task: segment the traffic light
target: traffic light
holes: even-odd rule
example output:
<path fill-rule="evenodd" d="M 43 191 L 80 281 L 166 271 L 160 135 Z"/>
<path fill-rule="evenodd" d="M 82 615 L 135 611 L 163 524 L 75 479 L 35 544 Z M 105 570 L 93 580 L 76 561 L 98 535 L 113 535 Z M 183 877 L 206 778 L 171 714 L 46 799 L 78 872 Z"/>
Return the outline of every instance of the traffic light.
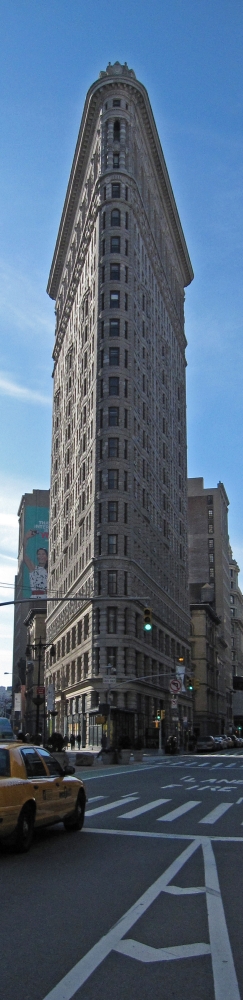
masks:
<path fill-rule="evenodd" d="M 159 722 L 161 718 L 161 713 L 159 709 L 157 712 L 157 713 L 156 717 Z"/>
<path fill-rule="evenodd" d="M 152 630 L 152 609 L 148 608 L 144 608 L 143 617 L 144 618 L 143 625 L 144 630 L 148 632 Z"/>
<path fill-rule="evenodd" d="M 193 691 L 194 686 L 192 678 L 188 677 L 187 676 L 186 685 L 187 690 L 192 691 Z"/>

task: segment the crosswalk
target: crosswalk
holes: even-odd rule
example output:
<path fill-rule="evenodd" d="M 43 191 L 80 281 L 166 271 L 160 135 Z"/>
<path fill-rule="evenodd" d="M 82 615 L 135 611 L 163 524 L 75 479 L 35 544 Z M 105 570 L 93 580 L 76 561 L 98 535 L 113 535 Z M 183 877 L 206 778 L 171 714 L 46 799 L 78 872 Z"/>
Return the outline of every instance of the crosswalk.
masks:
<path fill-rule="evenodd" d="M 173 806 L 173 801 L 171 797 L 160 797 L 147 802 L 141 802 L 141 798 L 138 792 L 131 792 L 119 798 L 103 802 L 98 805 L 98 799 L 109 799 L 109 796 L 98 796 L 90 800 L 86 810 L 86 821 L 94 817 L 100 817 L 117 809 L 117 815 L 113 821 L 120 820 L 127 824 L 143 817 L 150 819 L 156 824 L 173 824 L 185 818 L 193 811 L 193 822 L 197 824 L 211 827 L 218 823 L 230 811 L 236 822 L 243 826 L 242 818 L 243 810 L 239 809 L 239 805 L 243 802 L 243 798 L 228 801 L 222 800 L 212 809 L 205 814 L 205 805 L 202 799 L 194 799 L 190 798 L 171 808 L 157 815 L 161 808 L 169 805 Z M 126 809 L 131 803 L 136 803 L 133 808 Z M 125 807 L 125 811 L 120 812 L 120 806 Z M 182 790 L 190 792 L 190 788 Z"/>

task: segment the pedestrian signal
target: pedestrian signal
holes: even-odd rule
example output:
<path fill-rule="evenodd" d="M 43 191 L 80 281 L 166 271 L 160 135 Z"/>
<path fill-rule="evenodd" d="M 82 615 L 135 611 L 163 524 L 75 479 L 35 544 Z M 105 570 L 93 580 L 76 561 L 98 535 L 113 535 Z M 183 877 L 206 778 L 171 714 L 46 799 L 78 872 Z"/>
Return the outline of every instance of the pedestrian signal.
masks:
<path fill-rule="evenodd" d="M 152 630 L 152 610 L 149 608 L 144 608 L 144 614 L 143 612 L 144 617 L 144 621 L 143 626 L 144 630 L 148 632 Z"/>

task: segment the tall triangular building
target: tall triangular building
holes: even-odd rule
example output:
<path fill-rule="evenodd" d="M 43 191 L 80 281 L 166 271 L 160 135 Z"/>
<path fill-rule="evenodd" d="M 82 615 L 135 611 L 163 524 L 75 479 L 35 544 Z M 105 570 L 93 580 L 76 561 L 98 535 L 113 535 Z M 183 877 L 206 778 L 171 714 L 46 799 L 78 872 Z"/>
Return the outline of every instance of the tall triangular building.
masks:
<path fill-rule="evenodd" d="M 139 737 L 148 746 L 157 746 L 159 735 L 155 720 L 161 709 L 165 712 L 165 731 L 183 731 L 183 719 L 191 720 L 191 698 L 185 690 L 171 705 L 169 681 L 179 658 L 186 666 L 189 655 L 189 612 L 187 570 L 187 506 L 184 288 L 192 281 L 193 272 L 148 95 L 132 70 L 118 62 L 107 67 L 87 93 L 48 284 L 48 292 L 56 304 L 51 482 L 49 593 L 58 599 L 48 605 L 47 634 L 56 644 L 56 662 L 47 661 L 46 679 L 54 681 L 58 728 L 69 735 L 81 733 L 82 745 L 100 743 L 102 731 L 115 744 L 122 737 Z M 152 611 L 152 631 L 144 631 L 144 606 Z"/>

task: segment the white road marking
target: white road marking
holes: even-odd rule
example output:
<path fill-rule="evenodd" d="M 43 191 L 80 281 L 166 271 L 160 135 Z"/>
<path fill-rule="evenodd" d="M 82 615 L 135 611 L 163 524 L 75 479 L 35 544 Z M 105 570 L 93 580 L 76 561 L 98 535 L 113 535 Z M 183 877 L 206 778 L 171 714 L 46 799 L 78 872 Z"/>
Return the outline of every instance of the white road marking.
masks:
<path fill-rule="evenodd" d="M 222 899 L 219 884 L 216 864 L 212 846 L 209 839 L 203 843 L 203 850 L 205 870 L 206 897 L 207 901 L 209 932 L 211 948 L 214 983 L 215 996 L 215 1000 L 229 1000 L 230 996 L 233 1000 L 240 1000 L 240 996 L 233 959 L 225 917 Z"/>
<path fill-rule="evenodd" d="M 142 895 L 106 935 L 101 938 L 89 951 L 46 996 L 43 1000 L 70 1000 L 97 968 L 117 945 L 157 898 L 170 881 L 174 878 L 200 845 L 200 840 L 196 839 L 190 843 L 166 870 Z"/>
<path fill-rule="evenodd" d="M 214 824 L 227 810 L 231 808 L 234 803 L 228 803 L 221 803 L 210 812 L 202 819 L 200 820 L 200 824 Z"/>
<path fill-rule="evenodd" d="M 111 836 L 146 838 L 177 840 L 193 840 L 198 839 L 199 835 L 194 833 L 187 834 L 177 833 L 164 833 L 152 831 L 124 830 L 124 829 L 85 827 L 81 832 L 83 837 L 84 834 L 113 835 Z M 210 835 L 210 841 L 214 842 L 233 843 L 243 843 L 243 836 L 236 836 Z M 206 842 L 208 840 L 208 836 L 200 836 L 200 843 Z"/>
<path fill-rule="evenodd" d="M 243 802 L 243 798 L 242 797 L 238 799 L 236 804 L 241 804 Z"/>
<path fill-rule="evenodd" d="M 159 817 L 157 821 L 162 822 L 171 822 L 177 819 L 189 811 L 193 808 L 201 804 L 201 802 L 197 800 L 191 800 L 185 803 L 168 813 L 161 817 Z"/>
<path fill-rule="evenodd" d="M 171 800 L 167 798 L 162 798 L 150 802 L 142 806 L 136 808 L 124 814 L 120 814 L 118 818 L 131 819 L 157 808 L 161 805 Z"/>
<path fill-rule="evenodd" d="M 90 797 L 89 799 L 89 803 L 92 802 L 98 801 L 103 799 L 106 798 L 107 798 L 107 796 L 99 795 L 98 796 Z"/>
<path fill-rule="evenodd" d="M 221 762 L 213 765 L 212 764 L 212 769 L 218 768 L 222 766 Z"/>
<path fill-rule="evenodd" d="M 156 948 L 143 944 L 138 941 L 131 939 L 126 939 L 119 942 L 115 949 L 115 951 L 144 963 L 151 963 L 175 960 L 186 958 L 191 958 L 211 954 L 211 950 L 210 945 L 203 943 L 168 947 L 166 948 Z"/>
<path fill-rule="evenodd" d="M 91 816 L 103 813 L 109 811 L 118 807 L 124 804 L 124 797 L 117 800 L 99 807 L 95 807 L 94 809 L 90 809 L 86 810 L 86 816 L 90 817 Z M 137 797 L 136 795 L 130 795 L 125 801 L 135 801 Z"/>

